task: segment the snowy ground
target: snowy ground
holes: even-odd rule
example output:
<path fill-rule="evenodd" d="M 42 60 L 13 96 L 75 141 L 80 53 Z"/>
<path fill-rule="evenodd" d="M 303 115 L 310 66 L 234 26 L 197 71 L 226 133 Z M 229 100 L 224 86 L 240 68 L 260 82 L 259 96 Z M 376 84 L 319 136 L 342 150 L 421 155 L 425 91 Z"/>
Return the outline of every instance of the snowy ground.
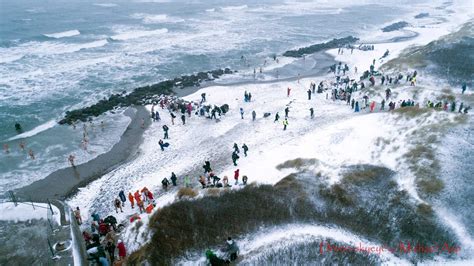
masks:
<path fill-rule="evenodd" d="M 295 158 L 316 158 L 319 163 L 312 170 L 328 177 L 333 182 L 337 182 L 341 166 L 353 164 L 377 164 L 399 171 L 406 170 L 399 159 L 408 149 L 409 132 L 404 129 L 420 126 L 414 121 L 397 121 L 397 116 L 382 112 L 368 113 L 367 109 L 355 114 L 345 102 L 326 99 L 326 93 L 313 95 L 311 100 L 306 99 L 310 81 L 318 82 L 334 78 L 329 75 L 325 77 L 306 78 L 301 80 L 249 85 L 207 87 L 184 98 L 189 101 L 199 101 L 201 93 L 206 92 L 209 104 L 229 104 L 231 110 L 217 122 L 193 115 L 183 126 L 178 116 L 173 127 L 169 116 L 163 109 L 160 113 L 163 121 L 153 123 L 145 134 L 145 139 L 138 157 L 84 188 L 67 203 L 72 207 L 81 206 L 83 219 L 88 219 L 93 211 L 98 211 L 102 218 L 112 214 L 120 220 L 125 220 L 136 211 L 126 205 L 124 212 L 116 214 L 113 207 L 113 201 L 121 190 L 133 192 L 146 186 L 154 192 L 159 208 L 174 201 L 176 190 L 165 192 L 161 190 L 161 180 L 175 172 L 178 177 L 178 183 L 182 185 L 184 176 L 188 174 L 194 186 L 198 187 L 197 177 L 201 174 L 204 161 L 209 160 L 216 174 L 221 178 L 226 175 L 232 180 L 234 170 L 238 168 L 241 176 L 247 175 L 250 183 L 273 184 L 290 173 L 292 169 L 282 171 L 276 170 L 276 165 Z M 366 52 L 354 50 L 354 55 L 347 51 L 342 56 L 334 50 L 328 52 L 351 67 L 350 77 L 358 76 L 352 70 L 356 65 L 360 73 L 369 68 L 373 58 L 380 58 L 388 48 L 390 55 L 386 60 L 396 57 L 404 48 L 416 44 L 425 44 L 449 32 L 454 25 L 449 23 L 428 28 L 409 28 L 420 34 L 416 38 L 400 43 L 379 43 L 374 51 Z M 129 251 L 135 250 L 146 241 L 146 229 L 149 215 L 141 214 L 144 225 L 138 229 L 138 233 L 133 233 L 131 225 L 123 235 Z M 240 146 L 244 143 L 249 147 L 249 157 L 241 155 L 237 168 L 232 165 L 231 157 L 233 142 Z M 408 174 L 397 178 L 400 188 L 408 190 L 418 201 L 413 175 Z M 413 88 L 404 85 L 391 88 L 398 100 L 413 99 Z M 170 126 L 170 146 L 162 153 L 157 142 L 163 137 L 162 124 Z M 434 114 L 423 122 L 428 124 L 439 119 L 455 119 L 453 114 Z M 434 89 L 421 92 L 416 101 L 422 103 L 439 92 Z M 284 109 L 288 105 L 290 109 L 288 130 L 283 131 Z M 381 138 L 391 140 L 391 144 L 384 148 L 374 144 Z M 252 102 L 246 104 L 243 100 L 244 91 L 252 92 Z M 434 81 L 424 80 L 422 74 L 418 81 L 428 87 Z M 310 120 L 309 111 L 311 107 L 315 109 L 315 118 Z M 276 112 L 280 114 L 280 122 L 273 123 L 273 119 Z M 258 115 L 256 121 L 252 121 L 251 113 L 254 109 Z M 244 119 L 240 118 L 239 110 L 242 106 L 245 112 Z M 356 93 L 355 99 L 360 101 L 364 94 Z M 290 97 L 286 96 L 288 86 L 292 89 Z M 263 118 L 265 112 L 271 113 L 271 117 Z M 381 98 L 370 99 L 380 103 Z M 383 62 L 378 60 L 377 67 Z"/>

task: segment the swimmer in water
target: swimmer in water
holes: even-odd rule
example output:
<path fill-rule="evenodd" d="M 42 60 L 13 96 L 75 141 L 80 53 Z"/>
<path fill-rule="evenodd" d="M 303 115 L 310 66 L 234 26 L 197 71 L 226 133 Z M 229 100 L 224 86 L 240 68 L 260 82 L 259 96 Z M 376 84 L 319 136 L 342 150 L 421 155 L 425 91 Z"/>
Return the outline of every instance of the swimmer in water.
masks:
<path fill-rule="evenodd" d="M 20 141 L 19 144 L 20 150 L 23 151 L 25 150 L 25 143 L 22 141 Z"/>
<path fill-rule="evenodd" d="M 35 156 L 32 149 L 30 149 L 28 153 L 31 159 L 34 160 L 35 160 Z"/>

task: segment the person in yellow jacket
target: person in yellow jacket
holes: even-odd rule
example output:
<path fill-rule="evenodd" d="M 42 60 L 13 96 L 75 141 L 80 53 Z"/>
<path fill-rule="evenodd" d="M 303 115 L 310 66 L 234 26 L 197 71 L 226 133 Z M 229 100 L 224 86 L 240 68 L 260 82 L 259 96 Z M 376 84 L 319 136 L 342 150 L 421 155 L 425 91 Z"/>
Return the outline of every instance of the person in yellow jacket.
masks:
<path fill-rule="evenodd" d="M 288 125 L 288 121 L 286 117 L 283 122 L 283 126 L 284 126 L 283 130 L 286 130 Z"/>

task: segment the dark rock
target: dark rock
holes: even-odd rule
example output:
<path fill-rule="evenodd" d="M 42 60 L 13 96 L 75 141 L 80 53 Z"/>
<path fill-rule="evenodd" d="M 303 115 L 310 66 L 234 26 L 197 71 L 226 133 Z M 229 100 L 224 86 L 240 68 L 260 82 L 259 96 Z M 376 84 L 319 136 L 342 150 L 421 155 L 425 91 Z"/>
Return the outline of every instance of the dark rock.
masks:
<path fill-rule="evenodd" d="M 329 49 L 337 48 L 345 46 L 353 43 L 359 40 L 358 38 L 352 36 L 348 36 L 348 37 L 338 39 L 334 39 L 328 42 L 324 43 L 317 44 L 306 47 L 300 48 L 297 50 L 292 50 L 286 51 L 283 55 L 283 56 L 292 57 L 301 57 L 306 54 L 310 54 Z"/>
<path fill-rule="evenodd" d="M 404 28 L 410 25 L 410 24 L 404 21 L 399 21 L 383 28 L 382 29 L 383 32 L 389 32 L 399 30 Z"/>
<path fill-rule="evenodd" d="M 124 90 L 121 94 L 111 95 L 108 99 L 104 97 L 104 99 L 91 106 L 66 112 L 65 117 L 59 121 L 59 124 L 70 124 L 78 120 L 84 122 L 92 117 L 96 117 L 108 111 L 112 111 L 116 108 L 134 105 L 139 105 L 148 104 L 154 101 L 157 95 L 168 94 L 172 94 L 174 88 L 178 88 L 199 86 L 202 81 L 209 81 L 218 78 L 223 75 L 233 73 L 231 69 L 225 68 L 227 69 L 221 69 L 193 74 L 191 75 L 185 75 L 170 80 L 166 80 L 155 84 L 137 88 L 127 95 Z"/>
<path fill-rule="evenodd" d="M 414 18 L 418 19 L 428 17 L 429 15 L 429 13 L 419 13 L 419 14 L 414 17 Z"/>

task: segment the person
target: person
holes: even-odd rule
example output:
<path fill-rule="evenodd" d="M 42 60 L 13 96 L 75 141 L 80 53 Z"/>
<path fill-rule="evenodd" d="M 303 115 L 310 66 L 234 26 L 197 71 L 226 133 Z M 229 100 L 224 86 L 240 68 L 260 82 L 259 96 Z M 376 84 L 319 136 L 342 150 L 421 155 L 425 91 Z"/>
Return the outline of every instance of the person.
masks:
<path fill-rule="evenodd" d="M 155 121 L 160 121 L 161 120 L 160 115 L 158 111 L 155 111 Z"/>
<path fill-rule="evenodd" d="M 275 115 L 274 123 L 278 121 L 280 116 L 279 115 L 278 111 Z"/>
<path fill-rule="evenodd" d="M 244 111 L 242 107 L 240 109 L 241 119 L 244 119 L 243 114 L 244 116 Z"/>
<path fill-rule="evenodd" d="M 314 117 L 314 108 L 310 108 L 310 116 L 312 120 Z"/>
<path fill-rule="evenodd" d="M 169 127 L 167 125 L 163 125 L 163 128 L 162 126 L 164 133 L 164 139 L 169 139 L 168 130 L 169 132 Z"/>
<path fill-rule="evenodd" d="M 230 262 L 231 261 L 235 261 L 237 258 L 238 253 L 239 249 L 235 241 L 230 237 L 229 236 L 226 242 L 226 246 L 225 250 L 229 255 Z"/>
<path fill-rule="evenodd" d="M 25 143 L 22 141 L 20 141 L 19 144 L 20 150 L 23 151 L 25 150 Z"/>
<path fill-rule="evenodd" d="M 375 101 L 372 101 L 370 105 L 370 112 L 374 112 L 373 111 L 375 107 Z"/>
<path fill-rule="evenodd" d="M 169 143 L 164 143 L 163 140 L 160 139 L 159 141 L 159 145 L 162 151 L 164 151 L 164 148 L 169 146 Z"/>
<path fill-rule="evenodd" d="M 243 185 L 246 185 L 248 181 L 248 178 L 245 174 L 242 178 Z"/>
<path fill-rule="evenodd" d="M 72 155 L 69 155 L 68 159 L 72 167 L 76 167 L 75 166 L 74 162 L 75 156 L 71 154 Z"/>
<path fill-rule="evenodd" d="M 461 102 L 458 112 L 458 113 L 462 113 L 463 107 L 464 103 L 463 105 L 463 102 Z"/>
<path fill-rule="evenodd" d="M 172 112 L 170 112 L 171 119 L 172 123 L 173 126 L 174 124 L 174 120 L 176 117 L 176 115 Z"/>
<path fill-rule="evenodd" d="M 353 112 L 359 112 L 359 103 L 357 100 L 355 103 L 355 111 Z"/>
<path fill-rule="evenodd" d="M 149 203 L 150 201 L 155 208 L 156 204 L 156 203 L 154 199 L 153 193 L 149 190 L 147 190 L 146 193 L 146 195 L 149 200 Z"/>
<path fill-rule="evenodd" d="M 205 161 L 205 164 L 203 165 L 204 171 L 204 173 L 208 173 L 209 171 L 209 174 L 212 170 L 211 165 L 210 167 L 210 163 L 209 161 Z"/>
<path fill-rule="evenodd" d="M 234 151 L 232 154 L 232 159 L 234 166 L 237 166 L 237 160 L 240 158 L 236 152 Z"/>
<path fill-rule="evenodd" d="M 140 199 L 141 200 L 137 201 L 137 205 L 139 209 L 140 213 L 146 212 L 144 204 L 144 202 Z"/>
<path fill-rule="evenodd" d="M 122 189 L 119 193 L 119 197 L 122 202 L 122 206 L 124 207 L 125 206 L 126 198 L 125 194 L 123 190 Z"/>
<path fill-rule="evenodd" d="M 235 186 L 236 185 L 238 184 L 239 172 L 241 170 L 238 169 L 234 171 Z"/>
<path fill-rule="evenodd" d="M 220 178 L 218 176 L 214 175 L 212 175 L 213 182 L 213 186 L 215 186 L 216 188 L 217 184 L 219 184 Z"/>
<path fill-rule="evenodd" d="M 82 219 L 79 207 L 76 207 L 76 210 L 74 210 L 74 217 L 75 217 L 78 224 L 79 225 L 83 224 L 82 223 Z"/>
<path fill-rule="evenodd" d="M 381 107 L 380 110 L 384 110 L 385 103 L 385 99 L 383 99 L 381 103 Z"/>
<path fill-rule="evenodd" d="M 206 256 L 207 262 L 208 260 L 208 265 L 215 266 L 222 266 L 230 264 L 225 260 L 221 258 L 220 258 L 216 255 L 215 255 L 213 251 L 208 249 L 205 254 Z"/>
<path fill-rule="evenodd" d="M 467 88 L 467 84 L 465 83 L 463 83 L 462 86 L 462 94 L 464 94 L 464 92 L 465 92 Z"/>
<path fill-rule="evenodd" d="M 283 130 L 286 130 L 288 125 L 288 121 L 286 117 L 285 120 L 283 122 L 284 127 Z"/>
<path fill-rule="evenodd" d="M 244 143 L 242 146 L 242 148 L 244 152 L 245 157 L 247 157 L 248 146 Z"/>
<path fill-rule="evenodd" d="M 110 262 L 111 260 L 111 265 L 114 265 L 115 257 L 115 248 L 116 248 L 115 244 L 113 240 L 108 240 L 106 243 L 106 249 L 109 254 Z"/>
<path fill-rule="evenodd" d="M 206 101 L 206 93 L 202 93 L 201 96 L 201 103 L 207 102 Z"/>
<path fill-rule="evenodd" d="M 184 183 L 185 187 L 190 187 L 190 180 L 188 175 L 185 175 L 184 178 Z"/>
<path fill-rule="evenodd" d="M 134 209 L 134 198 L 131 192 L 129 192 L 128 196 L 131 206 L 132 209 Z"/>
<path fill-rule="evenodd" d="M 204 176 L 202 174 L 199 178 L 199 182 L 202 186 L 203 189 L 206 188 L 206 180 Z"/>
<path fill-rule="evenodd" d="M 357 74 L 357 67 L 355 65 L 354 69 L 354 73 Z"/>
<path fill-rule="evenodd" d="M 20 123 L 16 122 L 18 123 L 15 123 L 15 130 L 18 132 L 16 133 L 21 133 L 22 131 L 22 125 L 21 127 Z"/>
<path fill-rule="evenodd" d="M 126 249 L 124 244 L 122 240 L 119 239 L 118 242 L 117 248 L 118 250 L 119 260 L 124 260 L 126 256 Z"/>
<path fill-rule="evenodd" d="M 31 159 L 34 160 L 35 160 L 35 156 L 33 150 L 31 149 L 30 148 L 28 153 Z"/>
<path fill-rule="evenodd" d="M 173 186 L 177 186 L 177 182 L 176 184 L 177 180 L 177 177 L 173 171 L 170 178 L 173 185 Z"/>
<path fill-rule="evenodd" d="M 252 112 L 252 120 L 255 121 L 256 117 L 256 113 L 254 109 Z"/>
<path fill-rule="evenodd" d="M 224 176 L 223 179 L 223 186 L 225 187 L 229 187 L 228 181 L 228 177 L 226 176 Z"/>
<path fill-rule="evenodd" d="M 290 97 L 291 88 L 289 86 L 287 89 L 287 97 Z"/>
<path fill-rule="evenodd" d="M 289 112 L 289 107 L 286 107 L 285 110 L 285 118 L 288 118 Z"/>
<path fill-rule="evenodd" d="M 119 208 L 121 212 L 123 212 L 121 202 L 117 197 L 114 201 L 114 204 L 115 208 L 117 214 L 118 212 L 118 210 Z"/>
<path fill-rule="evenodd" d="M 185 123 L 186 117 L 184 113 L 183 115 L 182 113 L 181 118 L 183 125 L 185 125 Z"/>
<path fill-rule="evenodd" d="M 161 181 L 164 190 L 167 190 L 169 183 L 170 183 L 168 179 L 165 177 L 162 181 L 162 183 Z"/>
<path fill-rule="evenodd" d="M 250 92 L 248 94 L 248 102 L 252 102 L 251 101 L 252 96 Z"/>
<path fill-rule="evenodd" d="M 239 153 L 240 153 L 238 146 L 235 142 L 233 146 L 234 152 Z"/>
<path fill-rule="evenodd" d="M 308 100 L 311 100 L 311 93 L 312 95 L 311 89 L 308 89 L 307 93 L 308 95 Z"/>

